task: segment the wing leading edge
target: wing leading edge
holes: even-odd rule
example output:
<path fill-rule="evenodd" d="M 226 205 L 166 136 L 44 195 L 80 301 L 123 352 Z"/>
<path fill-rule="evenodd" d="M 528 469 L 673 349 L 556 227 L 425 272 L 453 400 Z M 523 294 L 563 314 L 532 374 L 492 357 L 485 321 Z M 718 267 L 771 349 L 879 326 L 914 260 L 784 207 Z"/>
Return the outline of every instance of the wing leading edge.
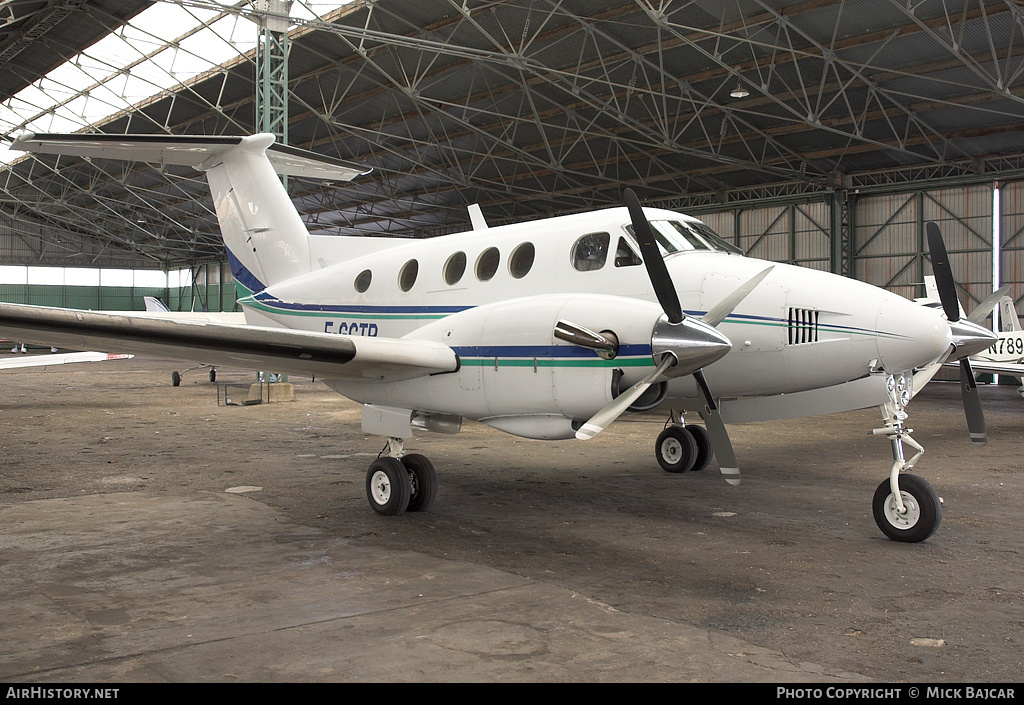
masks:
<path fill-rule="evenodd" d="M 169 358 L 223 366 L 232 366 L 325 378 L 391 382 L 458 370 L 458 357 L 452 349 L 440 343 L 390 338 L 361 337 L 209 322 L 173 320 L 140 316 L 13 304 L 0 304 L 0 336 L 21 341 L 82 350 L 103 350 Z"/>

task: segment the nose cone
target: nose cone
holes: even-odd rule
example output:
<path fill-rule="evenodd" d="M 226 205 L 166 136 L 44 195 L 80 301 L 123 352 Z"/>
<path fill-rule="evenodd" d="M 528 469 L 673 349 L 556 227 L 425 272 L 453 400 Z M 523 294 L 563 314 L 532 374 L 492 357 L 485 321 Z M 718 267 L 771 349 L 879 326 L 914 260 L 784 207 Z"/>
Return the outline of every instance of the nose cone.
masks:
<path fill-rule="evenodd" d="M 674 377 L 690 374 L 720 359 L 730 351 L 732 345 L 728 338 L 716 329 L 691 316 L 678 323 L 670 323 L 664 315 L 655 326 L 652 338 L 652 351 L 656 356 L 669 351 L 678 362 L 666 372 L 666 376 Z"/>
<path fill-rule="evenodd" d="M 958 360 L 984 351 L 999 339 L 997 335 L 981 326 L 961 318 L 959 321 L 949 323 L 952 336 L 952 342 L 955 347 L 955 350 L 950 359 Z"/>
<path fill-rule="evenodd" d="M 927 365 L 948 351 L 953 342 L 953 336 L 950 327 L 942 314 L 935 310 L 909 301 L 893 294 L 881 304 L 877 321 L 878 338 L 877 342 L 879 365 L 889 373 L 905 372 Z"/>

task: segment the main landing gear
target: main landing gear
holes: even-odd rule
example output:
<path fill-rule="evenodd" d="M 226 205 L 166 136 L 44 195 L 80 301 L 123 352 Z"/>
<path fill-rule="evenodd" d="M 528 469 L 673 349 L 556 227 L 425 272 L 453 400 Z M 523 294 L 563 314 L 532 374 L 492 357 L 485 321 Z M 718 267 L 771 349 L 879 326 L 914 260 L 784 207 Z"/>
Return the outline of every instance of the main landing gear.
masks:
<path fill-rule="evenodd" d="M 194 369 L 198 369 L 206 365 L 199 365 L 197 366 L 190 367 L 181 372 L 176 370 L 172 372 L 172 386 L 178 387 L 181 383 L 183 373 Z M 209 371 L 209 381 L 212 383 L 216 382 L 216 376 L 217 372 L 215 367 L 211 367 Z"/>
<path fill-rule="evenodd" d="M 436 496 L 438 482 L 435 468 L 426 457 L 418 454 L 405 455 L 402 439 L 388 438 L 389 455 L 380 457 L 371 464 L 366 474 L 366 494 L 371 507 L 379 514 L 393 516 L 408 512 L 427 511 Z"/>
<path fill-rule="evenodd" d="M 659 464 L 666 472 L 677 473 L 703 470 L 710 464 L 713 454 L 708 433 L 703 426 L 686 425 L 678 411 L 672 411 L 664 430 L 659 434 L 655 446 L 655 453 Z"/>
<path fill-rule="evenodd" d="M 941 500 L 933 486 L 918 476 L 907 474 L 924 452 L 923 447 L 911 438 L 912 429 L 903 427 L 908 414 L 904 410 L 912 395 L 912 377 L 908 374 L 896 376 L 890 375 L 887 380 L 890 399 L 889 403 L 881 407 L 884 423 L 883 427 L 871 431 L 875 435 L 884 435 L 890 440 L 894 459 L 890 477 L 879 485 L 874 495 L 872 505 L 874 518 L 881 531 L 890 539 L 903 542 L 921 542 L 933 534 L 941 522 L 942 512 Z M 916 452 L 909 460 L 905 459 L 904 444 L 910 445 Z"/>

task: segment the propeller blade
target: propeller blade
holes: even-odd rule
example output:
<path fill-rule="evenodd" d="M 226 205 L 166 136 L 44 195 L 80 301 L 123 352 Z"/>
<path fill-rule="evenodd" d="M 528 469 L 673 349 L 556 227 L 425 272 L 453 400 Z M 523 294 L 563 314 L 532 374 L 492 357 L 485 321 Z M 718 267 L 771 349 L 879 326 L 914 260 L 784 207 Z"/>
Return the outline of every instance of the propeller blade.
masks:
<path fill-rule="evenodd" d="M 624 193 L 623 200 L 629 212 L 635 236 L 641 251 L 645 265 L 659 303 L 671 323 L 682 322 L 684 315 L 677 294 L 651 227 L 644 214 L 638 198 L 632 190 L 627 188 Z"/>
<path fill-rule="evenodd" d="M 993 311 L 1003 297 L 1008 295 L 1011 285 L 1007 285 L 994 292 L 977 306 L 967 317 L 967 320 L 980 325 Z"/>
<path fill-rule="evenodd" d="M 730 485 L 738 485 L 740 481 L 740 472 L 737 459 L 727 430 L 716 403 L 705 378 L 702 370 L 697 370 L 693 375 L 697 383 L 705 404 L 704 408 L 700 413 L 708 432 L 711 445 L 722 474 Z"/>
<path fill-rule="evenodd" d="M 771 271 L 775 266 L 771 266 L 761 271 L 722 300 L 701 317 L 702 322 L 715 327 L 732 313 L 736 307 Z"/>
<path fill-rule="evenodd" d="M 589 440 L 609 426 L 639 398 L 647 388 L 661 376 L 665 370 L 677 362 L 672 354 L 664 354 L 655 370 L 650 374 L 614 399 L 611 403 L 599 411 L 575 433 L 578 440 Z"/>
<path fill-rule="evenodd" d="M 969 357 L 971 349 L 976 342 L 979 347 L 987 341 L 977 330 L 969 330 L 977 326 L 969 319 L 959 326 L 955 325 L 960 321 L 960 309 L 948 256 L 938 226 L 930 221 L 926 227 L 936 284 L 943 307 L 955 338 L 953 344 L 962 349 L 957 352 L 960 357 L 962 399 L 971 441 L 976 445 L 985 445 L 987 441 L 986 425 L 979 392 Z M 982 314 L 976 310 L 983 320 L 987 313 Z"/>
<path fill-rule="evenodd" d="M 960 310 L 953 276 L 946 249 L 938 226 L 933 222 L 927 222 L 926 229 L 929 247 L 936 284 L 944 312 L 950 322 L 957 322 L 960 317 Z"/>
<path fill-rule="evenodd" d="M 961 388 L 965 413 L 967 421 L 971 442 L 976 445 L 987 445 L 987 434 L 985 418 L 975 377 L 969 359 L 965 357 L 960 360 L 961 376 Z"/>

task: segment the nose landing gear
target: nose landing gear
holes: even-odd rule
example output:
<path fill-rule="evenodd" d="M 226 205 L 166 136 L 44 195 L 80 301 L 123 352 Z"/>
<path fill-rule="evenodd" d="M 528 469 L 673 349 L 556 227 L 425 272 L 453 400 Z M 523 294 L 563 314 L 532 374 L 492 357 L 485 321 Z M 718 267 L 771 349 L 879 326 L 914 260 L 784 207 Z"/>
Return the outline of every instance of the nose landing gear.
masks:
<path fill-rule="evenodd" d="M 884 435 L 890 440 L 894 461 L 889 479 L 882 482 L 876 490 L 872 504 L 874 518 L 880 530 L 890 539 L 905 542 L 920 542 L 932 535 L 941 522 L 942 512 L 941 500 L 933 486 L 919 476 L 907 474 L 924 452 L 924 448 L 909 435 L 913 430 L 904 427 L 904 421 L 908 418 L 905 407 L 912 397 L 912 376 L 907 374 L 897 376 L 889 375 L 887 380 L 890 402 L 880 407 L 885 422 L 883 427 L 871 431 L 875 435 Z M 905 459 L 904 442 L 917 451 L 909 460 Z"/>

